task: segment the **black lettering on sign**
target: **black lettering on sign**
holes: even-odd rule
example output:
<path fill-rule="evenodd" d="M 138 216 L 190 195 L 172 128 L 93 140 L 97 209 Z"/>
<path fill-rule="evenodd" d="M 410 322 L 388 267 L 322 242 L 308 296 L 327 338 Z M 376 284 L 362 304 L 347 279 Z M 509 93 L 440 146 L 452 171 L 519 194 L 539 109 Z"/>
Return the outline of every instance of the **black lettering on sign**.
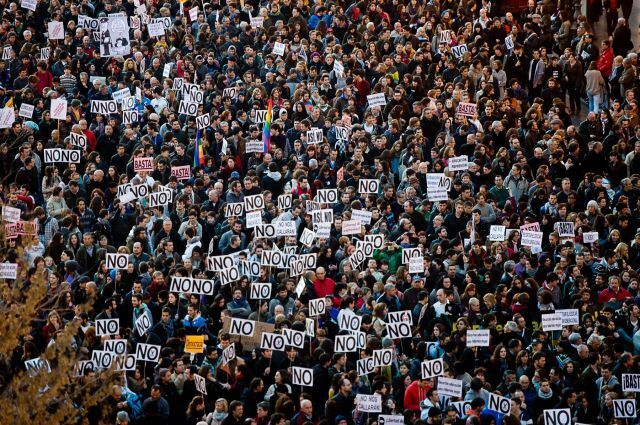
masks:
<path fill-rule="evenodd" d="M 293 366 L 292 369 L 292 383 L 295 385 L 309 386 L 313 386 L 313 370 L 309 368 L 297 367 Z"/>
<path fill-rule="evenodd" d="M 335 341 L 335 347 L 334 351 L 337 353 L 353 352 L 357 350 L 357 341 L 355 335 L 337 335 Z"/>
<path fill-rule="evenodd" d="M 96 326 L 96 336 L 116 335 L 120 334 L 119 333 L 119 319 L 103 319 L 101 320 L 96 320 L 95 324 Z"/>
<path fill-rule="evenodd" d="M 425 379 L 433 377 L 440 376 L 444 373 L 444 365 L 442 359 L 431 360 L 425 361 L 421 364 L 421 368 L 422 378 Z"/>
<path fill-rule="evenodd" d="M 255 329 L 255 322 L 251 320 L 248 320 L 236 318 L 232 318 L 230 327 L 229 334 L 236 335 L 252 337 L 254 333 Z"/>
<path fill-rule="evenodd" d="M 269 349 L 277 351 L 285 351 L 285 340 L 284 336 L 277 334 L 266 332 L 261 333 L 261 341 L 260 348 L 265 349 Z"/>
<path fill-rule="evenodd" d="M 549 409 L 543 411 L 544 419 L 544 425 L 571 425 L 571 414 L 570 409 Z"/>

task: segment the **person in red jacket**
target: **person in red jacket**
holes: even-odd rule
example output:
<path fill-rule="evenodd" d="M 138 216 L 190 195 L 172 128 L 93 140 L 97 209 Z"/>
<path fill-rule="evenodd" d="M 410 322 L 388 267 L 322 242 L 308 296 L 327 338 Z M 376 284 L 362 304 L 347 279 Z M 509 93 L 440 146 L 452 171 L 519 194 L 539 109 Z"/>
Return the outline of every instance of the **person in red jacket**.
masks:
<path fill-rule="evenodd" d="M 420 411 L 420 403 L 427 398 L 427 393 L 431 386 L 431 381 L 428 379 L 420 379 L 414 381 L 406 388 L 405 393 L 404 406 L 405 410 L 415 410 Z"/>
<path fill-rule="evenodd" d="M 632 298 L 631 294 L 627 289 L 620 287 L 620 278 L 614 275 L 609 277 L 609 286 L 599 294 L 598 300 L 599 304 L 604 304 L 608 302 L 612 302 L 616 303 L 621 302 L 628 298 Z"/>
<path fill-rule="evenodd" d="M 327 296 L 333 297 L 335 285 L 335 281 L 334 281 L 326 276 L 326 270 L 322 267 L 318 267 L 316 271 L 316 278 L 313 283 L 315 292 L 318 298 L 323 298 Z"/>
<path fill-rule="evenodd" d="M 613 68 L 614 57 L 614 53 L 609 40 L 602 40 L 600 54 L 597 61 L 597 68 L 601 73 L 604 79 L 608 80 Z"/>

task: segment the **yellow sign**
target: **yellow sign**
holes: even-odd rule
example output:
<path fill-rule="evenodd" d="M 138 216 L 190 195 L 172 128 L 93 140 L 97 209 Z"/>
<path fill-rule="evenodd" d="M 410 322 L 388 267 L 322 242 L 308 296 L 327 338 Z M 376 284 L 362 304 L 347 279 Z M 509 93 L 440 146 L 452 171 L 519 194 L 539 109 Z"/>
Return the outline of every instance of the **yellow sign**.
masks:
<path fill-rule="evenodd" d="M 186 353 L 193 353 L 198 354 L 204 352 L 204 335 L 190 335 L 186 337 L 185 350 Z"/>

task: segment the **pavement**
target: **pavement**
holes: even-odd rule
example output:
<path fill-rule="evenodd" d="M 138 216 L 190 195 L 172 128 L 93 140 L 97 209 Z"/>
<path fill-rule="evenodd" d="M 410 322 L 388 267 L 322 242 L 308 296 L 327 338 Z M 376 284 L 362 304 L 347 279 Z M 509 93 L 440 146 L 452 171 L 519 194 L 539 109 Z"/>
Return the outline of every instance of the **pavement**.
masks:
<path fill-rule="evenodd" d="M 633 51 L 640 52 L 640 0 L 634 0 L 632 12 L 630 16 L 630 20 L 629 24 L 631 32 L 631 36 L 634 47 Z M 595 39 L 594 43 L 599 47 L 600 45 L 600 40 L 609 38 L 607 32 L 605 16 L 604 13 L 598 21 L 593 24 Z M 572 121 L 576 125 L 585 120 L 588 112 L 588 105 L 583 99 L 583 103 L 580 115 L 572 115 Z M 619 10 L 619 17 L 623 17 L 621 8 Z M 566 99 L 567 103 L 568 105 L 568 99 Z"/>

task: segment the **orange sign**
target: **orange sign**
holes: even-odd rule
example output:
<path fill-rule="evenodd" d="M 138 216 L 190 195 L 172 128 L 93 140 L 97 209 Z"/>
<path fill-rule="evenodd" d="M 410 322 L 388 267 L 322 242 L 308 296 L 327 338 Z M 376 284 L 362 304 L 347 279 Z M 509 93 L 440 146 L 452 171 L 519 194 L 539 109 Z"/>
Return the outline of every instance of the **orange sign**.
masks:
<path fill-rule="evenodd" d="M 186 337 L 185 350 L 186 353 L 191 353 L 198 354 L 204 352 L 204 335 L 190 335 Z"/>

